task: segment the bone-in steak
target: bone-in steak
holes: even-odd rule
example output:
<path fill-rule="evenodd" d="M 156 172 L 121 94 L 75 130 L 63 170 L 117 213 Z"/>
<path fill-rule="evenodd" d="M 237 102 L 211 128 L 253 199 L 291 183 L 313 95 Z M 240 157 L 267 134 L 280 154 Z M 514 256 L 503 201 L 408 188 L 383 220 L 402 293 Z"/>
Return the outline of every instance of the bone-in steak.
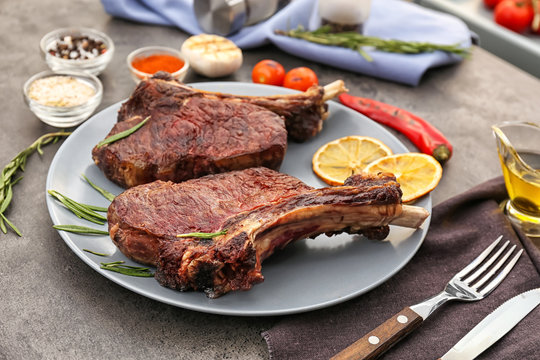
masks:
<path fill-rule="evenodd" d="M 109 231 L 114 242 L 125 255 L 139 262 L 157 265 L 156 279 L 163 285 L 176 289 L 205 291 L 209 297 L 216 297 L 232 290 L 246 290 L 263 279 L 260 263 L 276 250 L 294 240 L 312 237 L 325 233 L 329 235 L 342 232 L 364 235 L 375 238 L 384 238 L 388 233 L 388 224 L 402 216 L 401 189 L 393 177 L 386 175 L 364 177 L 359 175 L 349 178 L 345 186 L 314 189 L 293 177 L 264 168 L 253 168 L 245 170 L 207 176 L 177 184 L 159 181 L 126 190 L 113 201 L 108 211 Z M 226 229 L 228 233 L 210 239 L 190 238 L 177 238 L 176 235 L 197 232 L 210 233 Z M 408 220 L 400 224 L 418 228 L 428 214 L 423 208 L 412 211 L 414 224 Z"/>
<path fill-rule="evenodd" d="M 93 160 L 109 179 L 125 188 L 158 180 L 169 180 L 177 182 L 209 174 L 260 166 L 278 169 L 285 155 L 287 144 L 287 135 L 283 119 L 273 112 L 252 104 L 217 100 L 206 97 L 200 93 L 185 91 L 167 92 L 164 82 L 154 80 L 141 83 L 132 96 L 122 107 L 120 113 L 122 120 L 115 124 L 108 137 L 130 128 L 149 116 L 149 121 L 140 129 L 126 138 L 101 147 L 95 147 L 92 152 Z M 129 116 L 122 115 L 129 112 Z"/>
<path fill-rule="evenodd" d="M 210 174 L 261 166 L 278 170 L 287 149 L 287 136 L 300 140 L 305 140 L 319 132 L 327 109 L 326 100 L 346 90 L 341 80 L 322 88 L 315 86 L 304 93 L 263 97 L 241 96 L 197 90 L 171 79 L 168 73 L 158 73 L 152 78 L 141 82 L 128 100 L 122 106 L 118 114 L 118 120 L 107 137 L 129 129 L 150 115 L 150 121 L 132 135 L 111 144 L 93 148 L 92 157 L 97 165 L 109 179 L 123 187 L 129 187 L 157 180 L 167 180 L 178 182 Z"/>

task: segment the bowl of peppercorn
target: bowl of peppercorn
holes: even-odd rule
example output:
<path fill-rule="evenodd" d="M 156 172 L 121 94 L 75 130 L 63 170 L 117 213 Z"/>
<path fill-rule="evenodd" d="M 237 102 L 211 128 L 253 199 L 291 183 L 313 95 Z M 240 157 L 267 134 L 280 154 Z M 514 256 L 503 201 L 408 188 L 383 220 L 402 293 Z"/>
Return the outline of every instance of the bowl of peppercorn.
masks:
<path fill-rule="evenodd" d="M 114 53 L 114 44 L 110 37 L 104 33 L 90 28 L 62 28 L 50 32 L 43 37 L 40 42 L 40 48 L 47 64 L 52 71 L 81 71 L 97 76 L 103 71 L 111 60 Z"/>

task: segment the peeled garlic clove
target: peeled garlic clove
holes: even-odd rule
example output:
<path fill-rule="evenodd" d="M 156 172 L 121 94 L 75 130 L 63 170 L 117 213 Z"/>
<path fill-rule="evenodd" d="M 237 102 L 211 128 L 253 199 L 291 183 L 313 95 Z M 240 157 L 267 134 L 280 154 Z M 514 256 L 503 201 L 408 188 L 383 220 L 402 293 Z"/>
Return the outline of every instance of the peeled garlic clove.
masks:
<path fill-rule="evenodd" d="M 241 49 L 236 46 L 233 42 L 223 37 L 216 35 L 204 34 L 200 34 L 189 37 L 182 45 L 181 50 L 186 57 L 194 71 L 200 74 L 211 78 L 229 75 L 239 69 L 242 64 L 243 58 Z"/>

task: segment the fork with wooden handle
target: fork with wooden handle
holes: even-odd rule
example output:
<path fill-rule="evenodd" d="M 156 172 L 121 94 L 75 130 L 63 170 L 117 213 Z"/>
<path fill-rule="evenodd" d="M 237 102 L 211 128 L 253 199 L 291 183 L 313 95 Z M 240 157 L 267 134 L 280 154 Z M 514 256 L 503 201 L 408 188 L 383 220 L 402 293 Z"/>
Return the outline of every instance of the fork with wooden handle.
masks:
<path fill-rule="evenodd" d="M 502 245 L 492 256 L 487 258 L 503 237 L 501 236 L 468 265 L 454 276 L 447 284 L 444 290 L 438 294 L 410 307 L 406 307 L 398 313 L 339 353 L 332 357 L 333 360 L 358 359 L 375 359 L 408 334 L 421 325 L 424 320 L 438 308 L 449 300 L 474 301 L 483 299 L 498 286 L 511 270 L 519 258 L 523 250 L 518 251 L 512 259 L 502 268 L 516 247 L 515 245 L 503 254 L 504 250 L 508 247 L 509 241 Z M 501 268 L 500 272 L 496 274 Z"/>

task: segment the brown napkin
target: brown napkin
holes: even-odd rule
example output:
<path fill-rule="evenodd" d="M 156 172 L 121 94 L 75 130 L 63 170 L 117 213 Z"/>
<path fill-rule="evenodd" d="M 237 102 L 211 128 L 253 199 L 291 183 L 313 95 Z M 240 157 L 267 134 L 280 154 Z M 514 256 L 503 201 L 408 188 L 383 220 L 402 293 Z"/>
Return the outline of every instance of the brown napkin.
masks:
<path fill-rule="evenodd" d="M 486 299 L 471 303 L 450 301 L 433 314 L 416 330 L 384 354 L 383 359 L 436 359 L 444 354 L 482 319 L 505 301 L 520 293 L 540 286 L 540 252 L 528 238 L 514 230 L 497 205 L 507 196 L 502 178 L 496 178 L 478 186 L 433 208 L 432 219 L 428 233 L 420 249 L 407 266 L 389 280 L 371 291 L 355 299 L 326 309 L 285 317 L 273 327 L 262 334 L 268 345 L 271 359 L 328 359 L 376 327 L 406 306 L 413 305 L 442 290 L 447 281 L 501 234 L 512 242 L 525 250 L 517 264 L 505 280 Z M 540 307 L 538 307 L 505 336 L 481 355 L 477 359 L 531 359 L 540 356 Z"/>

